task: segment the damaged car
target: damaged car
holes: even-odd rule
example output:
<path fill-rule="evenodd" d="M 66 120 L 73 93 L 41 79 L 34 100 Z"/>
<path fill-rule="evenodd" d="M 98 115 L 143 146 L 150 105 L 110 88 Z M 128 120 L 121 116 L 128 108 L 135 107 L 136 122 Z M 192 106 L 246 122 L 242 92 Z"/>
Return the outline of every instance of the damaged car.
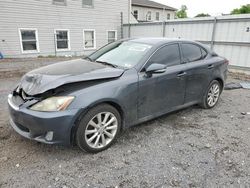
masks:
<path fill-rule="evenodd" d="M 16 132 L 25 137 L 40 142 L 50 144 L 77 145 L 83 150 L 94 153 L 107 149 L 116 139 L 120 132 L 124 129 L 174 111 L 197 104 L 206 109 L 213 108 L 217 103 L 224 86 L 227 72 L 228 61 L 224 58 L 219 56 L 207 47 L 197 42 L 178 39 L 156 38 L 137 38 L 135 39 L 126 39 L 114 42 L 103 47 L 87 57 L 83 58 L 54 64 L 34 70 L 24 75 L 18 85 L 8 97 L 8 101 L 10 116 L 10 123 Z"/>

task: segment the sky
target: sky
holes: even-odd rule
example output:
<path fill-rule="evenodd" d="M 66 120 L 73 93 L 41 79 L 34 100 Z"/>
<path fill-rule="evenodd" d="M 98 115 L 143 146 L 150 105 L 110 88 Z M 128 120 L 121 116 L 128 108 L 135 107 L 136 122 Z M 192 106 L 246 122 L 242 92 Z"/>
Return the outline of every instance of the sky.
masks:
<path fill-rule="evenodd" d="M 175 8 L 180 9 L 181 5 L 186 5 L 188 8 L 188 12 L 187 10 L 188 16 L 189 17 L 193 17 L 200 13 L 207 13 L 211 15 L 212 16 L 217 16 L 222 14 L 222 13 L 226 14 L 230 13 L 232 9 L 238 8 L 242 5 L 249 4 L 250 2 L 250 0 L 152 0 L 169 6 L 171 6 Z"/>

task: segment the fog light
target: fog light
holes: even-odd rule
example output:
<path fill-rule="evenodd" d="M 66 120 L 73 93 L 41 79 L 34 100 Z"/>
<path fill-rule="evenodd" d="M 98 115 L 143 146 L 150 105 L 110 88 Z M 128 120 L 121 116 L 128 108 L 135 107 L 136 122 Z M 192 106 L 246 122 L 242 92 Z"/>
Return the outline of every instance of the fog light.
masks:
<path fill-rule="evenodd" d="M 53 133 L 54 132 L 51 131 L 47 132 L 47 133 L 45 137 L 46 140 L 48 141 L 52 141 L 53 139 Z"/>

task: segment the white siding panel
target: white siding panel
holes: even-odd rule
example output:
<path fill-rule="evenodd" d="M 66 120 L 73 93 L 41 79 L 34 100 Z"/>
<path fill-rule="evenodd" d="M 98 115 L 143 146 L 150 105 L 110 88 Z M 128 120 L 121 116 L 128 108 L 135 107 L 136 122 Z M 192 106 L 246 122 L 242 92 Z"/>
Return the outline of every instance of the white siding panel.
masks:
<path fill-rule="evenodd" d="M 136 26 L 131 26 L 131 35 L 132 33 L 131 37 L 162 37 L 162 26 L 160 25 L 154 25 L 154 27 L 150 27 L 144 26 L 143 25 L 138 27 Z"/>
<path fill-rule="evenodd" d="M 128 10 L 129 0 L 110 0 L 106 1 L 102 0 L 94 0 L 94 8 L 83 8 L 81 0 L 67 0 L 67 6 L 55 5 L 52 4 L 52 0 L 24 0 L 20 1 L 12 0 L 1 0 L 0 5 L 1 9 L 0 14 L 0 51 L 7 57 L 16 57 L 29 56 L 29 54 L 22 54 L 21 51 L 18 33 L 18 28 L 37 28 L 38 32 L 40 48 L 40 53 L 36 54 L 30 54 L 30 56 L 39 55 L 54 55 L 54 29 L 70 29 L 71 51 L 58 53 L 59 55 L 70 54 L 87 54 L 92 51 L 84 51 L 83 46 L 83 29 L 96 29 L 97 48 L 98 48 L 108 43 L 106 34 L 107 30 L 117 30 L 118 38 L 120 38 L 121 26 L 120 14 L 122 11 L 124 17 L 123 22 L 127 24 L 128 18 Z"/>
<path fill-rule="evenodd" d="M 250 42 L 250 36 L 249 32 L 246 32 L 247 27 L 250 27 L 250 21 L 243 21 L 241 22 L 218 22 L 216 29 L 216 31 L 215 40 L 220 41 L 241 42 Z"/>
<path fill-rule="evenodd" d="M 220 55 L 225 57 L 229 60 L 229 64 L 232 65 L 237 66 L 246 67 L 250 68 L 250 48 L 246 46 L 239 46 L 221 45 L 215 45 L 215 51 Z"/>
<path fill-rule="evenodd" d="M 187 39 L 204 41 L 211 40 L 211 36 L 213 28 L 213 26 L 211 23 L 197 24 L 190 23 L 188 24 L 168 24 L 166 25 L 165 34 L 166 37 L 175 38 L 183 38 Z"/>

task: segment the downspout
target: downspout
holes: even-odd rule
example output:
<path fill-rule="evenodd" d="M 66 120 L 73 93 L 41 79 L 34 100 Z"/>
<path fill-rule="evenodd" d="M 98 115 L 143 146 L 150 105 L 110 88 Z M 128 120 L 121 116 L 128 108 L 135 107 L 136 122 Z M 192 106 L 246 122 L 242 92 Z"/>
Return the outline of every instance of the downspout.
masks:
<path fill-rule="evenodd" d="M 131 11 L 132 7 L 131 9 L 132 4 L 132 0 L 128 0 L 128 24 L 130 24 L 131 16 Z"/>
<path fill-rule="evenodd" d="M 57 55 L 57 50 L 56 47 L 57 49 L 56 39 L 57 35 L 56 37 L 56 30 L 54 33 L 54 48 L 55 58 Z"/>
<path fill-rule="evenodd" d="M 121 39 L 123 39 L 124 38 L 123 33 L 123 28 L 124 30 L 123 23 L 123 12 L 120 13 L 121 19 Z"/>
<path fill-rule="evenodd" d="M 217 17 L 215 17 L 214 20 L 213 24 L 213 28 L 211 40 L 210 47 L 212 51 L 214 47 L 215 38 L 216 30 L 217 21 Z"/>

